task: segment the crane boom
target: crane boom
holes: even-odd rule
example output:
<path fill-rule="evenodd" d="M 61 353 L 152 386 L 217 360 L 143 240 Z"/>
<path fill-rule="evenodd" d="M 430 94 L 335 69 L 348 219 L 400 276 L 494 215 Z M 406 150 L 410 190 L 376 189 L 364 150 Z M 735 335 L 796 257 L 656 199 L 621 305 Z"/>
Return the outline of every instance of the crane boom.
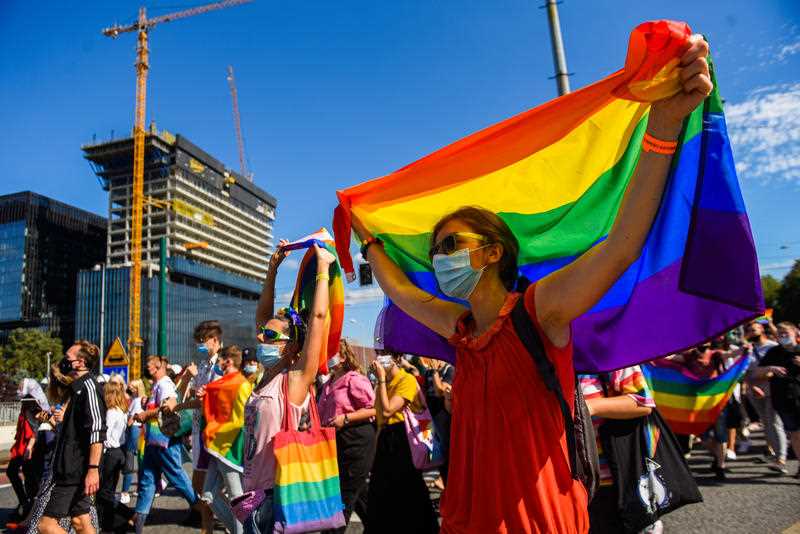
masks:
<path fill-rule="evenodd" d="M 160 23 L 169 22 L 212 11 L 250 2 L 254 0 L 225 0 L 223 1 L 196 7 L 185 10 L 148 19 L 140 19 L 135 23 L 123 26 L 117 25 L 101 30 L 103 34 L 110 37 L 116 37 L 121 33 L 146 30 Z"/>
<path fill-rule="evenodd" d="M 248 180 L 252 182 L 252 175 L 248 174 L 246 163 L 243 138 L 238 103 L 238 95 L 235 83 L 234 72 L 232 66 L 228 66 L 228 74 L 227 79 L 230 89 L 232 98 L 233 116 L 239 156 L 241 171 L 242 176 L 246 176 Z"/>
<path fill-rule="evenodd" d="M 129 326 L 128 339 L 129 355 L 131 360 L 130 379 L 139 379 L 141 368 L 141 354 L 143 343 L 141 336 L 141 313 L 142 235 L 144 192 L 144 163 L 145 141 L 146 95 L 149 63 L 148 30 L 158 24 L 163 23 L 249 2 L 253 0 L 227 0 L 197 7 L 174 13 L 148 19 L 144 6 L 139 9 L 137 23 L 125 26 L 116 25 L 102 30 L 103 34 L 114 39 L 121 33 L 137 31 L 136 90 L 134 121 L 134 142 L 132 192 L 130 204 L 131 216 L 131 243 L 129 301 Z"/>

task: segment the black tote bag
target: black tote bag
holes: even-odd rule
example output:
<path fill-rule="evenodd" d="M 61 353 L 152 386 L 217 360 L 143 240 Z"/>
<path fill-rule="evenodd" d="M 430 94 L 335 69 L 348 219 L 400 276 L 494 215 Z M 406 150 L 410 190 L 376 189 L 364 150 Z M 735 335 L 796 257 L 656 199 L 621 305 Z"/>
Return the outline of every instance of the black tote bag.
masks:
<path fill-rule="evenodd" d="M 685 460 L 677 440 L 657 410 L 653 409 L 649 416 L 628 420 L 605 420 L 599 429 L 601 441 L 613 475 L 618 493 L 618 511 L 627 532 L 636 532 L 653 523 L 660 517 L 687 504 L 702 502 L 702 496 Z M 655 442 L 655 453 L 649 458 L 649 445 L 651 441 Z"/>

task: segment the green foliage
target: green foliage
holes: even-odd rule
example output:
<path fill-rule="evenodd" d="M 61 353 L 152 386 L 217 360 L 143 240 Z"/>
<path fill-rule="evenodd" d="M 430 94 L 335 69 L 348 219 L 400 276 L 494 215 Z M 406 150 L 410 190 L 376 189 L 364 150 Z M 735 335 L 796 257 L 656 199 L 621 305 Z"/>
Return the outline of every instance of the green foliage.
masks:
<path fill-rule="evenodd" d="M 766 307 L 775 309 L 779 307 L 779 293 L 781 286 L 781 282 L 771 275 L 766 275 L 761 277 L 761 283 Z"/>
<path fill-rule="evenodd" d="M 796 260 L 792 268 L 783 280 L 778 291 L 778 304 L 776 314 L 778 320 L 787 320 L 797 324 L 800 320 L 800 260 Z"/>
<path fill-rule="evenodd" d="M 0 373 L 13 377 L 18 380 L 28 377 L 40 380 L 46 375 L 47 353 L 52 352 L 51 361 L 56 363 L 63 353 L 62 344 L 60 339 L 52 337 L 47 333 L 33 329 L 16 329 L 10 335 L 7 344 L 0 349 Z"/>

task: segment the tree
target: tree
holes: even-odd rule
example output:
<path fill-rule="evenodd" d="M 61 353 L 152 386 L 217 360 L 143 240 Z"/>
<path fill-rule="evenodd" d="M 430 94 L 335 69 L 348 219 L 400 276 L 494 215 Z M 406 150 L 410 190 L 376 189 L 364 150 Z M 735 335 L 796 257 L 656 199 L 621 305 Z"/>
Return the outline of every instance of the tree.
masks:
<path fill-rule="evenodd" d="M 0 373 L 13 377 L 17 380 L 28 377 L 39 380 L 46 375 L 47 357 L 48 352 L 52 353 L 50 361 L 57 361 L 62 355 L 62 347 L 61 340 L 39 330 L 31 329 L 16 329 L 10 334 L 8 342 L 1 350 L 2 354 L 0 361 Z"/>
<path fill-rule="evenodd" d="M 790 321 L 797 324 L 800 319 L 800 260 L 796 260 L 790 272 L 785 276 L 778 292 L 778 307 L 780 311 L 779 319 Z"/>
<path fill-rule="evenodd" d="M 771 275 L 766 275 L 761 277 L 761 283 L 766 307 L 775 309 L 779 307 L 779 303 L 778 299 L 781 286 L 781 282 Z"/>

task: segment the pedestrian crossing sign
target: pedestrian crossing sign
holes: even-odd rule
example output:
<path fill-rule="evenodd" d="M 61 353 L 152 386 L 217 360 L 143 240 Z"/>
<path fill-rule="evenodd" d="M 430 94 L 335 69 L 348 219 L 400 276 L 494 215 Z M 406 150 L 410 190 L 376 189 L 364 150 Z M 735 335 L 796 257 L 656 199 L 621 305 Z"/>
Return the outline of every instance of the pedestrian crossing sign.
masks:
<path fill-rule="evenodd" d="M 106 354 L 103 363 L 104 367 L 119 367 L 128 365 L 128 360 L 126 351 L 119 337 L 116 337 Z"/>

